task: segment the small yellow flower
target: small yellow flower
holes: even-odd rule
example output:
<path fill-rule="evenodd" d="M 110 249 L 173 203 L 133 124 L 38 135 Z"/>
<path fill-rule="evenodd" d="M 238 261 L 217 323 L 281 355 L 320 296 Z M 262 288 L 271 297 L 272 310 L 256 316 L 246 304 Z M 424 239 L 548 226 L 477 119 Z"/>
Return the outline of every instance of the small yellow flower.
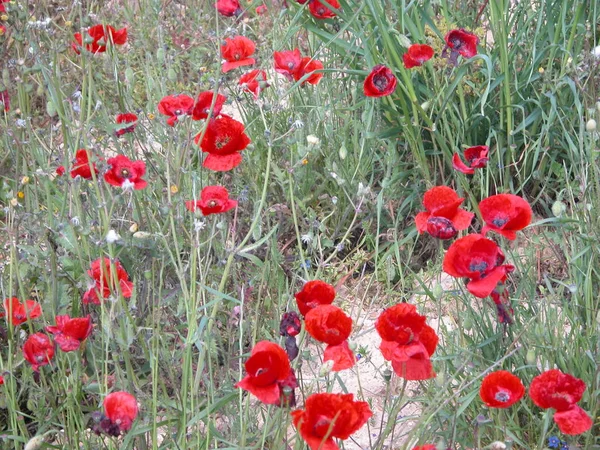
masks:
<path fill-rule="evenodd" d="M 303 164 L 301 165 L 307 165 L 309 161 L 308 162 L 308 158 L 303 158 L 301 163 Z"/>
<path fill-rule="evenodd" d="M 18 201 L 17 198 L 12 198 L 10 201 L 11 206 L 16 207 L 18 205 Z"/>
<path fill-rule="evenodd" d="M 148 113 L 147 117 L 148 117 L 149 120 L 153 120 L 155 117 L 156 116 L 152 113 Z"/>
<path fill-rule="evenodd" d="M 199 71 L 203 73 L 207 71 L 207 67 L 204 66 L 200 68 Z"/>
<path fill-rule="evenodd" d="M 72 26 L 72 21 L 68 20 L 69 21 L 65 21 L 64 25 L 67 27 L 68 27 Z"/>
<path fill-rule="evenodd" d="M 129 227 L 129 231 L 132 233 L 136 233 L 138 230 L 138 225 L 135 223 L 134 223 Z"/>
<path fill-rule="evenodd" d="M 7 16 L 9 15 L 4 14 L 0 16 L 0 20 L 5 21 L 7 21 L 9 17 Z"/>
<path fill-rule="evenodd" d="M 18 191 L 17 196 L 19 199 L 23 199 L 25 195 L 24 192 L 20 191 Z"/>
<path fill-rule="evenodd" d="M 539 67 L 538 72 L 541 74 L 543 74 L 545 71 L 543 67 Z"/>
<path fill-rule="evenodd" d="M 24 176 L 21 181 L 21 184 L 25 185 L 29 183 L 30 179 L 28 176 Z"/>
<path fill-rule="evenodd" d="M 178 193 L 179 190 L 177 185 L 171 185 L 170 190 L 171 194 L 175 194 Z"/>

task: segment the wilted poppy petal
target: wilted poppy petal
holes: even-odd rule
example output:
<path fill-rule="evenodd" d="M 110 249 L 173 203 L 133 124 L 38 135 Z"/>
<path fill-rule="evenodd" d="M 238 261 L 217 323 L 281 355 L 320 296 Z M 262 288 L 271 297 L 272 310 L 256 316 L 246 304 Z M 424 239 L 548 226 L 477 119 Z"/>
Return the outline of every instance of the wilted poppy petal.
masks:
<path fill-rule="evenodd" d="M 356 357 L 350 348 L 347 341 L 345 341 L 338 345 L 328 345 L 324 352 L 323 359 L 325 361 L 334 361 L 331 371 L 340 371 L 351 368 L 356 364 Z"/>
<path fill-rule="evenodd" d="M 454 153 L 452 160 L 452 164 L 454 169 L 462 173 L 469 175 L 471 175 L 475 173 L 474 169 L 465 165 L 458 154 L 459 153 Z"/>

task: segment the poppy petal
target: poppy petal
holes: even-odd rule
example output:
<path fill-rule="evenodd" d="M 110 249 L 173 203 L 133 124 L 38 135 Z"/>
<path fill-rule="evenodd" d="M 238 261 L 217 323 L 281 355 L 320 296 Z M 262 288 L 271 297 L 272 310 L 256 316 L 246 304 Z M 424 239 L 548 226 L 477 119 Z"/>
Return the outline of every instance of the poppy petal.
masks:
<path fill-rule="evenodd" d="M 478 280 L 472 280 L 467 284 L 467 288 L 470 293 L 476 297 L 480 298 L 484 298 L 490 295 L 502 278 L 504 278 L 507 272 L 507 266 L 498 266 L 486 275 L 487 276 Z"/>
<path fill-rule="evenodd" d="M 458 154 L 459 153 L 454 153 L 452 160 L 452 164 L 454 169 L 464 174 L 471 175 L 475 173 L 474 169 L 465 165 Z"/>
<path fill-rule="evenodd" d="M 345 341 L 338 345 L 328 345 L 324 352 L 323 359 L 325 362 L 330 360 L 334 362 L 333 366 L 331 370 L 336 372 L 351 368 L 356 364 L 356 357 L 350 348 L 347 341 Z"/>
<path fill-rule="evenodd" d="M 554 415 L 554 420 L 562 433 L 569 435 L 576 435 L 584 433 L 592 428 L 593 422 L 589 415 L 580 407 L 575 404 L 573 407 L 565 411 L 557 412 Z"/>
<path fill-rule="evenodd" d="M 232 169 L 236 167 L 241 163 L 242 159 L 241 153 L 237 152 L 236 153 L 225 155 L 221 155 L 209 154 L 206 158 L 203 163 L 203 167 L 215 171 L 227 171 Z"/>

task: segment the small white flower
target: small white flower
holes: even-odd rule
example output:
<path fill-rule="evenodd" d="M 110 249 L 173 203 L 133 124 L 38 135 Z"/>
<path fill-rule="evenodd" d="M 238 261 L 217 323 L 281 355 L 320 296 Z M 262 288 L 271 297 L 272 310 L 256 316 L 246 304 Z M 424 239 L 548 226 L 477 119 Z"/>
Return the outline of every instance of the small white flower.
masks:
<path fill-rule="evenodd" d="M 337 204 L 338 200 L 338 197 L 337 196 L 333 196 L 332 195 L 331 200 L 334 205 Z"/>
<path fill-rule="evenodd" d="M 114 230 L 112 229 L 107 233 L 106 238 L 107 243 L 112 244 L 116 242 L 121 239 L 121 238 L 117 232 Z"/>
<path fill-rule="evenodd" d="M 21 128 L 25 128 L 26 126 L 26 120 L 22 119 L 17 119 L 16 122 L 16 127 Z"/>
<path fill-rule="evenodd" d="M 330 176 L 335 179 L 339 178 L 338 177 L 338 175 L 334 172 L 330 172 Z"/>
<path fill-rule="evenodd" d="M 194 231 L 197 232 L 201 231 L 202 230 L 206 227 L 206 224 L 204 220 L 196 220 L 198 219 L 194 220 Z"/>
<path fill-rule="evenodd" d="M 306 244 L 308 244 L 312 242 L 313 238 L 312 234 L 308 233 L 309 234 L 305 234 L 301 235 L 301 241 Z"/>
<path fill-rule="evenodd" d="M 592 51 L 593 56 L 598 59 L 600 59 L 600 45 L 598 46 L 596 46 Z"/>
<path fill-rule="evenodd" d="M 122 184 L 121 186 L 123 190 L 124 191 L 126 192 L 133 191 L 135 184 L 128 179 L 126 179 Z"/>
<path fill-rule="evenodd" d="M 308 135 L 306 138 L 307 141 L 309 145 L 313 145 L 316 146 L 320 144 L 320 139 L 317 137 L 313 135 Z"/>
<path fill-rule="evenodd" d="M 595 120 L 593 119 L 589 119 L 586 124 L 586 129 L 588 132 L 592 132 L 596 130 L 597 128 L 597 124 Z"/>
<path fill-rule="evenodd" d="M 79 226 L 80 224 L 80 220 L 78 216 L 74 216 L 70 221 L 73 226 Z"/>
<path fill-rule="evenodd" d="M 296 129 L 300 129 L 304 127 L 304 122 L 301 121 L 301 120 L 297 120 L 293 122 L 292 127 Z"/>
<path fill-rule="evenodd" d="M 371 194 L 371 190 L 369 186 L 365 186 L 362 182 L 359 182 L 357 193 L 358 197 L 363 197 L 368 196 Z"/>

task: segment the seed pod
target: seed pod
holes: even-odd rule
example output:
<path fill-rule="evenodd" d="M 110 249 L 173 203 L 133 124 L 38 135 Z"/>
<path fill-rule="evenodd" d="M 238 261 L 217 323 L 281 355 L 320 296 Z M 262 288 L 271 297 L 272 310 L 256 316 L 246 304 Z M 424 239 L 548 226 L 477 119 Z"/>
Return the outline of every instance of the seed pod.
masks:
<path fill-rule="evenodd" d="M 45 91 L 44 86 L 41 84 L 39 84 L 36 91 L 37 96 L 43 96 Z"/>
<path fill-rule="evenodd" d="M 57 115 L 57 111 L 55 106 L 53 102 L 50 100 L 48 100 L 46 106 L 46 110 L 47 114 L 51 117 L 55 117 Z"/>
<path fill-rule="evenodd" d="M 343 144 L 339 150 L 339 155 L 340 159 L 344 160 L 347 156 L 347 150 L 344 144 Z"/>
<path fill-rule="evenodd" d="M 533 349 L 529 349 L 526 354 L 526 361 L 529 365 L 533 365 L 536 363 L 536 359 L 537 360 L 535 351 Z"/>
<path fill-rule="evenodd" d="M 586 129 L 589 133 L 590 132 L 596 131 L 597 127 L 597 124 L 595 120 L 593 119 L 589 119 L 586 124 Z"/>
<path fill-rule="evenodd" d="M 172 68 L 169 68 L 167 74 L 168 79 L 171 81 L 176 81 L 177 79 L 177 75 L 176 71 Z"/>
<path fill-rule="evenodd" d="M 132 85 L 134 83 L 135 79 L 135 74 L 132 68 L 130 67 L 128 67 L 125 71 L 125 76 L 126 82 L 130 85 Z"/>
<path fill-rule="evenodd" d="M 163 63 L 165 60 L 165 52 L 164 48 L 160 47 L 161 48 L 158 48 L 156 55 L 159 62 Z"/>

